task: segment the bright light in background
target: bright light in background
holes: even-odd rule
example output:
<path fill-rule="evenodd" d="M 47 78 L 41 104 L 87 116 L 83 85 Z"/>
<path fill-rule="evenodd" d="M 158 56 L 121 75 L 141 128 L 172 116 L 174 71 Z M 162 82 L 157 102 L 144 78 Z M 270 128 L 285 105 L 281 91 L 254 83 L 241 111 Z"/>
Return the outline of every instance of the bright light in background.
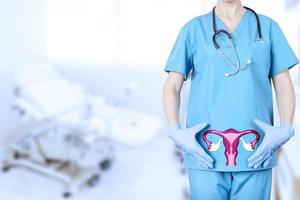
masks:
<path fill-rule="evenodd" d="M 120 37 L 121 59 L 123 62 L 136 63 L 147 63 L 156 65 L 161 68 L 165 63 L 181 26 L 190 19 L 202 13 L 201 10 L 205 10 L 206 3 L 198 0 L 127 0 L 125 1 L 120 1 Z"/>
<path fill-rule="evenodd" d="M 106 63 L 119 63 L 140 66 L 155 66 L 162 68 L 165 63 L 181 27 L 185 23 L 194 17 L 210 11 L 216 1 L 190 0 L 113 0 L 109 1 L 105 0 L 48 0 L 46 4 L 46 50 L 49 61 L 83 62 Z M 298 27 L 294 25 L 297 23 L 289 12 L 285 11 L 283 1 L 270 10 L 269 7 L 269 1 L 261 1 L 259 5 L 251 0 L 244 0 L 243 3 L 255 9 L 258 13 L 262 13 L 273 18 L 279 22 L 290 41 L 298 41 Z M 298 48 L 297 42 L 290 42 L 294 49 Z"/>
<path fill-rule="evenodd" d="M 50 61 L 85 62 L 103 62 L 124 63 L 154 65 L 161 67 L 165 64 L 168 55 L 179 31 L 179 28 L 188 20 L 197 15 L 201 14 L 201 9 L 203 10 L 206 4 L 202 2 L 193 0 L 128 0 L 124 1 L 120 0 L 48 0 L 46 4 L 46 40 L 47 56 Z"/>
<path fill-rule="evenodd" d="M 49 60 L 62 61 L 78 61 L 101 62 L 111 61 L 115 59 L 116 51 L 116 26 L 114 22 L 115 20 L 115 5 L 114 1 L 84 0 L 48 0 L 46 4 L 46 41 L 47 55 Z"/>

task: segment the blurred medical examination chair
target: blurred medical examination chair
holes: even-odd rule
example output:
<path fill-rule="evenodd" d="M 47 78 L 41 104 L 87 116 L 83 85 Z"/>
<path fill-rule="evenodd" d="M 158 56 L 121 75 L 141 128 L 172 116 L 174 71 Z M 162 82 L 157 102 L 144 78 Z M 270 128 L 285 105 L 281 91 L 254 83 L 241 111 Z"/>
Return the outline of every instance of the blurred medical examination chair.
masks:
<path fill-rule="evenodd" d="M 149 115 L 107 104 L 101 96 L 94 96 L 80 84 L 62 77 L 50 64 L 36 64 L 21 67 L 16 71 L 14 92 L 16 97 L 13 107 L 22 117 L 24 123 L 34 124 L 34 128 L 9 146 L 7 158 L 3 162 L 3 171 L 7 171 L 14 166 L 21 166 L 61 181 L 65 184 L 64 196 L 68 197 L 74 194 L 84 186 L 93 186 L 97 184 L 103 171 L 109 168 L 114 158 L 114 151 L 113 144 L 117 142 L 130 145 L 143 145 L 155 134 L 160 127 L 159 120 Z M 146 132 L 140 133 L 141 125 Z"/>

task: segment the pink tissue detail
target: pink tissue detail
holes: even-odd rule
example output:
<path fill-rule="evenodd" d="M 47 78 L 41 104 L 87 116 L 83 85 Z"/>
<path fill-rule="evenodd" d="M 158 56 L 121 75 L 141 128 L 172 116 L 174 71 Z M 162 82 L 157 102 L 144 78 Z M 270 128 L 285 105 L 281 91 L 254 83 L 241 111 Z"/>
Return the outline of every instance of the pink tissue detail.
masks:
<path fill-rule="evenodd" d="M 223 132 L 215 130 L 208 130 L 202 135 L 202 139 L 204 140 L 208 147 L 208 149 L 210 149 L 212 142 L 207 139 L 207 135 L 212 134 L 218 135 L 219 136 L 223 138 L 223 143 L 225 147 L 225 152 L 224 152 L 227 162 L 226 160 L 226 165 L 238 165 L 236 164 L 236 160 L 238 153 L 237 148 L 239 144 L 239 140 L 242 136 L 250 134 L 254 134 L 256 138 L 251 142 L 250 143 L 252 148 L 254 148 L 260 137 L 259 133 L 257 131 L 253 130 L 238 131 L 234 129 L 230 128 Z"/>

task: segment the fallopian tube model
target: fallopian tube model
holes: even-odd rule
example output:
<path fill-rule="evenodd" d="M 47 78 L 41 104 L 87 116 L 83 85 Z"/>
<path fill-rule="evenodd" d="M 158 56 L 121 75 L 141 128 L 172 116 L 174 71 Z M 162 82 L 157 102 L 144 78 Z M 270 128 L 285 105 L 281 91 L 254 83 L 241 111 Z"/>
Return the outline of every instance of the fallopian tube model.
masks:
<path fill-rule="evenodd" d="M 253 130 L 238 131 L 234 129 L 227 129 L 227 130 L 223 132 L 216 130 L 206 130 L 202 136 L 203 141 L 204 140 L 208 147 L 209 152 L 210 151 L 216 151 L 220 148 L 221 139 L 215 144 L 207 139 L 208 134 L 214 134 L 219 136 L 223 139 L 223 143 L 225 147 L 226 166 L 227 165 L 236 165 L 236 160 L 238 153 L 237 148 L 237 146 L 238 148 L 240 137 L 244 147 L 247 151 L 253 151 L 254 148 L 260 137 L 259 133 L 257 131 Z M 255 135 L 255 139 L 251 142 L 250 143 L 246 143 L 241 137 L 248 134 L 252 134 Z"/>

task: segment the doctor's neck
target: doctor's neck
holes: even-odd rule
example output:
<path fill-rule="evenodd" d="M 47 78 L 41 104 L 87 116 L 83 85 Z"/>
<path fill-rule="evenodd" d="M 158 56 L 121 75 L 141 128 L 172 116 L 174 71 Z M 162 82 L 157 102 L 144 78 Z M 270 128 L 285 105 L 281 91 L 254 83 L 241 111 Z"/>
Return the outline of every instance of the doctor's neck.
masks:
<path fill-rule="evenodd" d="M 242 4 L 241 1 L 242 0 L 217 0 L 215 11 L 216 15 L 230 19 L 235 18 L 240 16 L 244 14 L 245 9 Z"/>

